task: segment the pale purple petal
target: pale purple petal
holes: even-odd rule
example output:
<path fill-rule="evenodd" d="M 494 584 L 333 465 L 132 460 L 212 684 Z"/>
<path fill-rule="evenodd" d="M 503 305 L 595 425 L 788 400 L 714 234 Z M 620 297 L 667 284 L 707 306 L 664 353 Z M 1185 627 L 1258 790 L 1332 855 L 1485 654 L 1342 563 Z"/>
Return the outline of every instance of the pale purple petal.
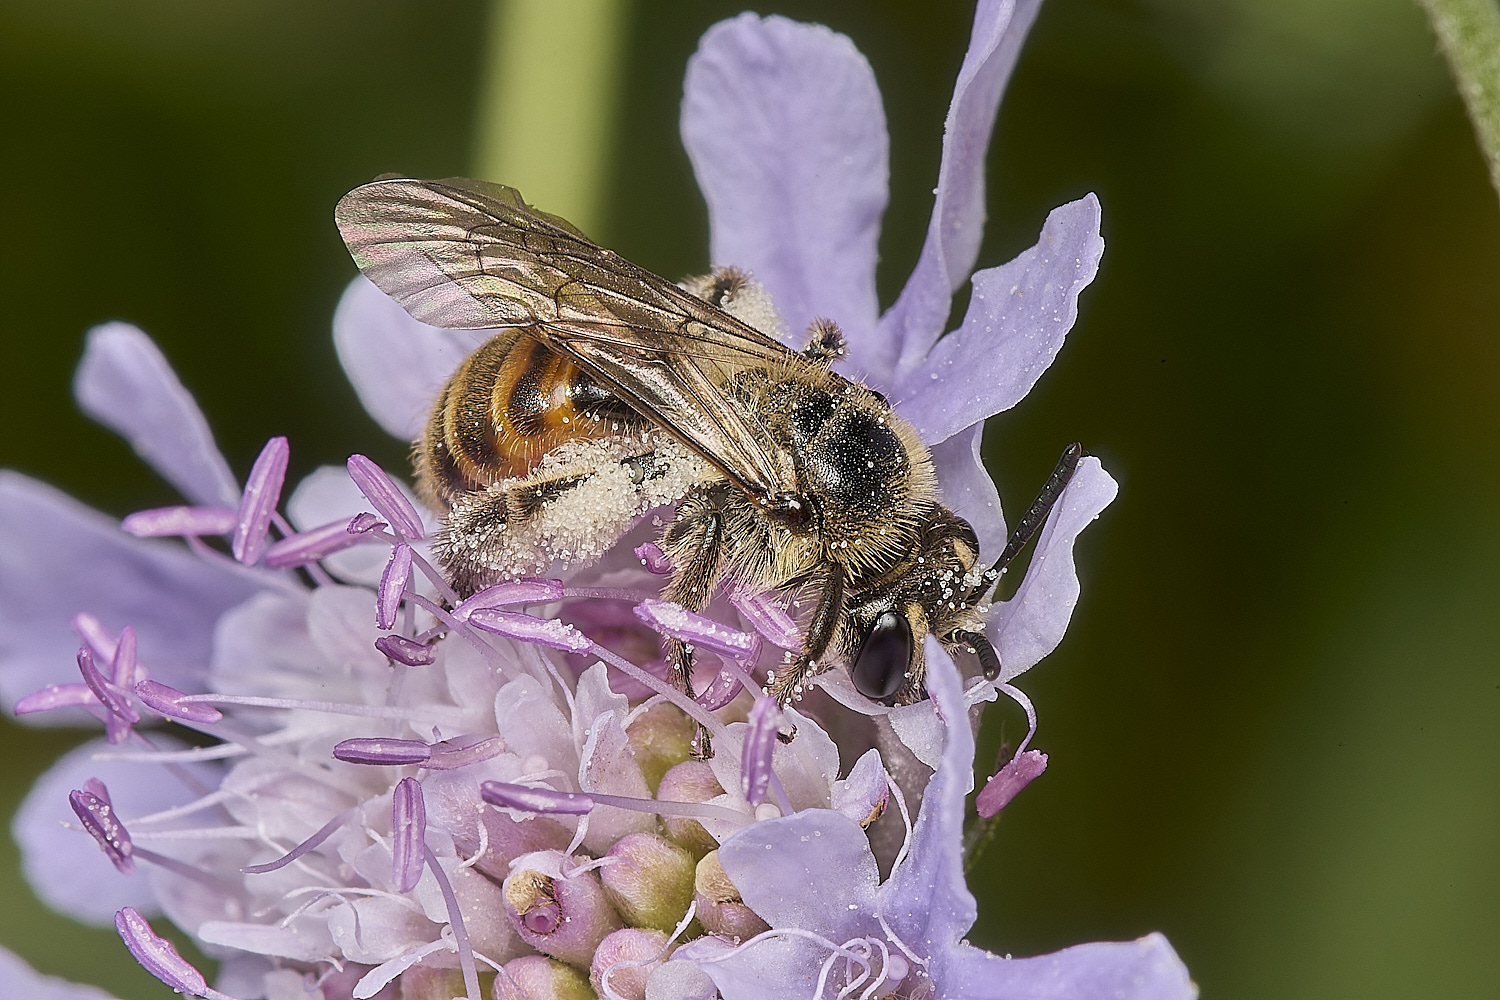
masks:
<path fill-rule="evenodd" d="M 89 332 L 84 353 L 75 377 L 74 391 L 82 411 L 124 437 L 142 458 L 187 498 L 202 505 L 236 506 L 239 501 L 239 487 L 217 447 L 207 423 L 190 393 L 184 388 L 163 355 L 147 335 L 130 324 L 115 322 L 95 327 Z"/>
<path fill-rule="evenodd" d="M 932 447 L 931 452 L 943 500 L 952 511 L 970 524 L 979 540 L 981 557 L 988 557 L 987 562 L 993 562 L 1003 550 L 1007 539 L 1007 530 L 997 489 L 981 458 L 983 426 L 981 421 Z"/>
<path fill-rule="evenodd" d="M 888 144 L 880 95 L 869 65 L 848 38 L 822 27 L 748 13 L 713 26 L 704 36 L 687 69 L 681 124 L 682 137 L 709 208 L 712 263 L 748 269 L 771 295 L 798 348 L 806 325 L 817 316 L 835 320 L 847 334 L 855 367 L 867 365 L 878 350 L 874 340 L 877 304 L 874 280 L 880 220 L 887 200 Z"/>
<path fill-rule="evenodd" d="M 881 320 L 881 331 L 895 353 L 890 356 L 890 367 L 907 368 L 923 357 L 944 329 L 953 293 L 970 274 L 978 253 L 986 217 L 984 178 L 986 155 L 998 104 L 1041 0 L 980 0 L 976 10 L 969 47 L 957 79 L 946 122 L 936 197 L 927 236 L 919 261 L 898 299 Z"/>
<path fill-rule="evenodd" d="M 96 987 L 69 982 L 59 978 L 43 975 L 30 967 L 23 959 L 5 948 L 0 948 L 0 996 L 22 998 L 29 1000 L 111 1000 L 112 995 Z"/>
<path fill-rule="evenodd" d="M 965 813 L 965 799 L 973 785 L 974 745 L 958 669 L 934 636 L 926 637 L 927 689 L 947 731 L 940 764 L 925 790 L 907 858 L 880 889 L 878 906 L 897 936 L 920 954 L 932 955 L 934 978 L 948 993 L 940 966 L 942 959 L 972 925 L 977 915 L 976 903 L 965 882 L 961 846 Z"/>
<path fill-rule="evenodd" d="M 17 699 L 48 684 L 75 680 L 77 640 L 70 623 L 76 611 L 91 611 L 113 634 L 132 624 L 139 637 L 141 657 L 157 679 L 186 691 L 202 691 L 216 619 L 225 611 L 248 598 L 255 590 L 243 577 L 195 558 L 174 542 L 135 539 L 121 532 L 113 521 L 41 483 L 14 472 L 0 471 L 0 696 L 7 711 Z M 81 714 L 55 716 L 35 715 L 28 719 L 78 723 Z"/>
<path fill-rule="evenodd" d="M 1011 679 L 1037 663 L 1060 643 L 1080 594 L 1073 554 L 1074 540 L 1114 498 L 1119 488 L 1095 457 L 1082 458 L 1073 479 L 1060 498 L 1042 531 L 1025 577 L 1010 600 L 994 605 L 986 630 L 1002 664 L 1001 680 Z"/>
<path fill-rule="evenodd" d="M 933 445 L 984 418 L 1007 409 L 1023 398 L 1054 359 L 1078 315 L 1078 296 L 1096 274 L 1104 245 L 1099 233 L 1100 209 L 1097 199 L 1092 194 L 1051 211 L 1036 245 L 1003 266 L 974 274 L 973 295 L 962 327 L 939 341 L 925 358 L 917 357 L 901 370 L 891 395 L 901 415 L 913 423 L 924 441 Z"/>
<path fill-rule="evenodd" d="M 389 433 L 405 441 L 415 441 L 421 434 L 440 389 L 462 360 L 492 335 L 492 331 L 445 331 L 419 323 L 361 274 L 349 284 L 336 310 L 333 325 L 335 346 L 340 362 L 368 413 Z"/>
<path fill-rule="evenodd" d="M 129 828 L 133 819 L 194 800 L 200 794 L 167 771 L 145 764 L 92 758 L 111 749 L 101 738 L 82 745 L 60 758 L 31 788 L 13 819 L 12 833 L 20 849 L 23 872 L 38 897 L 54 909 L 89 924 L 109 925 L 117 909 L 128 904 L 150 914 L 159 910 L 147 876 L 147 866 L 138 864 L 131 875 L 120 874 L 87 833 L 63 828 L 63 824 L 79 825 L 69 806 L 68 793 L 95 777 L 107 784 L 115 811 Z M 188 772 L 207 789 L 218 785 L 217 769 L 197 764 Z M 178 742 L 159 736 L 153 738 L 160 749 L 181 749 Z"/>
<path fill-rule="evenodd" d="M 1163 935 L 1155 933 L 1131 942 L 1099 942 L 1074 946 L 1055 953 L 1031 958 L 1008 959 L 962 944 L 946 958 L 941 978 L 943 995 L 978 1000 L 1074 1000 L 1099 997 L 1114 1000 L 1194 1000 L 1199 992 L 1181 961 Z"/>

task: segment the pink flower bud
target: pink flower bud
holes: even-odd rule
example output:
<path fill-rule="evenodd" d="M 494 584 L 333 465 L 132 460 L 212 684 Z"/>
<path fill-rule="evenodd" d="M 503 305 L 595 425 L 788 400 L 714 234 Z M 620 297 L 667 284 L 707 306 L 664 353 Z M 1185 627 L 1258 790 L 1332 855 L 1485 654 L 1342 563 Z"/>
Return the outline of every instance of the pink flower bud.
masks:
<path fill-rule="evenodd" d="M 557 852 L 540 852 L 518 859 L 504 886 L 507 913 L 519 936 L 528 944 L 542 953 L 579 967 L 587 967 L 599 944 L 607 934 L 621 927 L 620 918 L 609 902 L 595 871 L 580 871 L 573 860 Z M 563 874 L 564 865 L 570 870 L 568 876 Z"/>
<path fill-rule="evenodd" d="M 708 763 L 700 760 L 686 760 L 670 768 L 662 778 L 657 793 L 658 800 L 699 803 L 706 802 L 724 792 Z M 662 816 L 662 823 L 669 837 L 696 857 L 700 857 L 717 848 L 718 843 L 697 820 L 684 817 Z"/>
<path fill-rule="evenodd" d="M 696 735 L 696 725 L 677 708 L 668 704 L 656 704 L 634 719 L 626 730 L 629 744 L 648 786 L 655 790 L 669 768 L 689 759 L 693 740 Z"/>
<path fill-rule="evenodd" d="M 646 1000 L 646 982 L 651 972 L 665 961 L 668 945 L 667 934 L 657 930 L 626 928 L 611 933 L 603 940 L 594 955 L 590 968 L 590 981 L 599 997 L 618 996 L 626 1000 Z"/>
<path fill-rule="evenodd" d="M 720 863 L 717 850 L 708 854 L 698 863 L 695 873 L 695 899 L 697 903 L 696 915 L 699 921 L 709 932 L 735 940 L 745 940 L 768 929 L 768 925 L 746 905 Z"/>
<path fill-rule="evenodd" d="M 569 965 L 540 955 L 528 955 L 506 962 L 496 977 L 494 988 L 494 1000 L 596 1000 L 596 995 L 583 973 Z"/>
<path fill-rule="evenodd" d="M 609 849 L 607 856 L 614 860 L 600 868 L 600 876 L 606 895 L 628 925 L 671 932 L 685 912 L 693 897 L 695 863 L 687 850 L 658 835 L 649 833 L 632 833 L 623 837 Z"/>

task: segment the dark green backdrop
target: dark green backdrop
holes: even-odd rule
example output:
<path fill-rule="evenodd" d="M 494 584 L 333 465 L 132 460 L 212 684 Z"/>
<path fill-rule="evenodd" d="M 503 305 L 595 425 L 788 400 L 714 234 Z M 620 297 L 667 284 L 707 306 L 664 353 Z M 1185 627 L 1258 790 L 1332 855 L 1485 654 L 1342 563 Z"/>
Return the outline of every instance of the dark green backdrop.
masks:
<path fill-rule="evenodd" d="M 1500 982 L 1500 450 L 1500 211 L 1421 15 L 1400 0 L 1048 0 L 1009 89 L 991 158 L 991 223 L 980 264 L 996 265 L 1031 243 L 1049 207 L 1093 189 L 1102 198 L 1107 254 L 1064 353 L 1028 400 L 991 424 L 987 452 L 1008 505 L 1027 500 L 1063 442 L 1080 438 L 1122 482 L 1122 494 L 1082 544 L 1083 599 L 1064 647 L 1022 681 L 1039 707 L 1052 769 L 1011 807 L 974 888 L 982 901 L 976 943 L 1022 955 L 1086 940 L 1165 930 L 1211 998 L 1492 997 Z M 48 479 L 114 515 L 175 499 L 121 443 L 75 413 L 68 385 L 86 328 L 111 317 L 135 321 L 157 339 L 201 402 L 241 476 L 268 435 L 290 435 L 295 475 L 358 450 L 398 466 L 405 451 L 364 416 L 333 358 L 328 320 L 352 268 L 330 221 L 342 192 L 384 170 L 439 176 L 469 171 L 486 5 L 471 0 L 444 3 L 140 0 L 0 4 L 0 328 L 6 366 L 0 463 Z M 675 134 L 682 67 L 702 29 L 738 6 L 677 0 L 633 7 L 603 241 L 667 276 L 706 266 L 705 213 Z M 893 198 L 882 246 L 881 294 L 888 303 L 917 255 L 935 178 L 942 117 L 967 34 L 969 3 L 778 3 L 768 9 L 826 23 L 853 36 L 880 78 L 892 132 Z M 29 901 L 9 839 L 0 844 L 0 939 L 47 971 L 106 984 L 127 1000 L 168 995 L 129 963 L 112 932 L 80 930 Z M 6 816 L 47 761 L 79 737 L 3 724 Z"/>

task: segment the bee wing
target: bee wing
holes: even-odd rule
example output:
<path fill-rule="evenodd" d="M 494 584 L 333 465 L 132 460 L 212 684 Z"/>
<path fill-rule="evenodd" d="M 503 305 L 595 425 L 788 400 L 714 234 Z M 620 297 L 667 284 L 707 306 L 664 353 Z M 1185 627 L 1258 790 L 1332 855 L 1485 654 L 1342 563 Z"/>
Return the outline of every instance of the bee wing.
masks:
<path fill-rule="evenodd" d="M 432 181 L 392 178 L 365 185 L 344 196 L 336 210 L 336 222 L 359 268 L 419 321 L 452 330 L 526 327 L 550 349 L 571 358 L 716 466 L 744 492 L 762 496 L 792 488 L 789 472 L 769 457 L 763 433 L 723 390 L 740 370 L 795 364 L 798 359 L 780 343 L 593 242 L 562 219 L 527 206 L 516 189 L 467 179 Z"/>

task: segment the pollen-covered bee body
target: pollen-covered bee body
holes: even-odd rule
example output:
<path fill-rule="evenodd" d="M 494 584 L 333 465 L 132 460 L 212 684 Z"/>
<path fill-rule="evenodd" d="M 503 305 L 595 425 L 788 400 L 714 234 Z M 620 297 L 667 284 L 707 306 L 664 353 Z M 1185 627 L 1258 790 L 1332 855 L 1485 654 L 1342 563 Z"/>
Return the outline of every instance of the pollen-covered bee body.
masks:
<path fill-rule="evenodd" d="M 420 492 L 447 514 L 435 549 L 456 589 L 467 594 L 497 579 L 538 571 L 554 560 L 588 561 L 654 506 L 677 505 L 661 539 L 674 570 L 663 595 L 691 610 L 700 610 L 726 581 L 751 591 L 796 587 L 813 598 L 801 652 L 776 671 L 767 688 L 783 704 L 800 697 L 809 678 L 835 659 L 847 660 L 861 692 L 891 704 L 923 698 L 924 635 L 978 652 L 987 669 L 997 664 L 980 630 L 979 609 L 993 575 L 981 570 L 973 529 L 940 503 L 930 455 L 913 430 L 879 394 L 832 371 L 844 345 L 833 323 L 815 322 L 805 351 L 793 352 L 774 339 L 773 310 L 758 320 L 745 276 L 729 269 L 676 286 L 595 245 L 561 220 L 526 206 L 515 190 L 477 181 L 384 179 L 357 189 L 339 203 L 337 222 L 361 270 L 420 321 L 456 329 L 504 328 L 461 365 L 440 396 L 417 457 Z M 691 647 L 674 642 L 671 653 L 676 682 L 690 693 Z"/>

